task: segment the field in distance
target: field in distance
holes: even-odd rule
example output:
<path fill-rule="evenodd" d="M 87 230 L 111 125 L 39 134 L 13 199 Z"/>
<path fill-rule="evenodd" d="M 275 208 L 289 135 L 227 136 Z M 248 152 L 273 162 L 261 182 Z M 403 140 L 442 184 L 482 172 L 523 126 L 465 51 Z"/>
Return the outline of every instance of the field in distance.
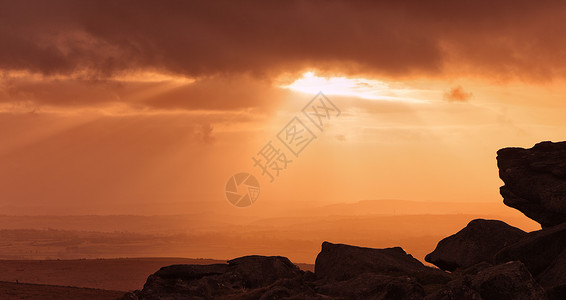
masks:
<path fill-rule="evenodd" d="M 4 300 L 36 299 L 51 300 L 80 300 L 84 299 L 93 300 L 113 300 L 121 297 L 124 293 L 121 291 L 113 291 L 96 289 L 48 285 L 7 282 L 0 282 L 0 297 Z"/>
<path fill-rule="evenodd" d="M 226 261 L 205 259 L 171 258 L 119 258 L 117 259 L 90 259 L 68 260 L 0 260 L 0 281 L 14 283 L 24 283 L 91 288 L 119 291 L 129 291 L 142 288 L 148 276 L 164 266 L 175 264 L 205 264 L 222 263 Z"/>

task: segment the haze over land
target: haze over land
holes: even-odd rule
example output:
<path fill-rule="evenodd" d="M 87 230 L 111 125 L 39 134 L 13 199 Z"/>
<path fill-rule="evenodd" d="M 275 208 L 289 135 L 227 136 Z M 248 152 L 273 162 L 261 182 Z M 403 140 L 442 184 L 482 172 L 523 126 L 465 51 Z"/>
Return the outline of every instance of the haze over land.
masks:
<path fill-rule="evenodd" d="M 183 257 L 229 259 L 248 254 L 283 255 L 298 263 L 313 263 L 322 242 L 326 240 L 376 247 L 386 247 L 401 246 L 423 262 L 425 255 L 434 249 L 438 240 L 458 230 L 475 218 L 502 219 L 513 225 L 529 231 L 541 228 L 538 224 L 499 203 L 461 203 L 423 202 L 392 200 L 369 200 L 351 204 L 338 204 L 283 211 L 274 211 L 258 216 L 241 213 L 236 215 L 233 210 L 209 212 L 206 216 L 198 215 L 137 216 L 129 215 L 103 216 L 0 216 L 0 235 L 5 244 L 0 246 L 1 259 L 64 259 L 130 257 Z"/>

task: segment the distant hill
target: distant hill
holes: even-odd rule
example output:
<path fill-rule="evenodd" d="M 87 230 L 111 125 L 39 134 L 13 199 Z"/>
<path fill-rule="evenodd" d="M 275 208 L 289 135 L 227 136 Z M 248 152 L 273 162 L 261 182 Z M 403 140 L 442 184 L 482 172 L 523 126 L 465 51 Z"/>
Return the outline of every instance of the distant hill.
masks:
<path fill-rule="evenodd" d="M 383 200 L 365 200 L 357 202 L 325 205 L 302 205 L 292 206 L 285 209 L 276 208 L 252 215 L 243 210 L 235 209 L 227 205 L 222 209 L 190 214 L 145 216 L 139 215 L 79 215 L 75 216 L 55 215 L 26 216 L 0 215 L 0 229 L 47 229 L 112 232 L 169 233 L 184 233 L 188 231 L 197 231 L 201 229 L 237 225 L 242 224 L 242 217 L 247 223 L 267 218 L 281 218 L 296 217 L 300 218 L 321 216 L 400 215 L 419 215 L 430 214 L 434 215 L 455 214 L 460 214 L 494 216 L 501 216 L 526 219 L 519 226 L 533 227 L 537 225 L 517 211 L 506 206 L 501 202 L 429 202 L 385 199 Z"/>
<path fill-rule="evenodd" d="M 370 214 L 391 215 L 420 214 L 432 214 L 436 215 L 449 214 L 483 214 L 487 213 L 495 215 L 513 215 L 513 210 L 506 206 L 501 202 L 478 202 L 474 203 L 466 202 L 430 202 L 403 200 L 397 200 L 386 199 L 382 200 L 364 200 L 353 203 L 343 203 L 330 205 L 319 208 L 319 213 L 329 215 L 366 215 Z"/>

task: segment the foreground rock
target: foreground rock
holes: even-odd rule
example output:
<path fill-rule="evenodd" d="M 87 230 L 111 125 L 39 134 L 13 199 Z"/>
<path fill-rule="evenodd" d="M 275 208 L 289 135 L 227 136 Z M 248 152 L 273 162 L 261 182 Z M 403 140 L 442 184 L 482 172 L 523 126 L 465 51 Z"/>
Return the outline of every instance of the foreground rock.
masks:
<path fill-rule="evenodd" d="M 536 281 L 522 262 L 514 261 L 493 266 L 486 262 L 482 262 L 456 274 L 450 274 L 440 270 L 427 267 L 400 248 L 374 249 L 324 242 L 316 261 L 315 273 L 301 271 L 286 258 L 282 257 L 248 256 L 231 260 L 226 264 L 200 265 L 175 265 L 163 268 L 150 276 L 142 290 L 126 294 L 122 299 L 138 300 L 143 299 L 261 299 L 373 299 L 377 300 L 464 299 L 488 300 L 493 299 L 547 299 L 544 290 Z M 562 254 L 557 257 L 558 262 L 541 273 L 541 280 L 550 286 L 546 289 L 553 299 L 562 299 L 564 287 L 556 278 L 562 278 L 565 259 Z"/>
<path fill-rule="evenodd" d="M 299 299 L 422 299 L 425 295 L 425 287 L 442 285 L 453 279 L 451 275 L 440 270 L 427 267 L 400 248 L 374 249 L 324 242 L 316 261 L 315 273 L 301 271 L 286 258 L 280 257 L 248 256 L 231 260 L 226 264 L 200 265 L 175 265 L 163 268 L 150 276 L 142 290 L 127 294 L 122 299 Z"/>
<path fill-rule="evenodd" d="M 541 285 L 546 288 L 551 299 L 566 299 L 566 248 L 550 265 L 550 266 L 538 276 L 538 280 Z"/>
<path fill-rule="evenodd" d="M 142 290 L 130 296 L 134 299 L 207 299 L 230 295 L 238 295 L 243 294 L 250 290 L 268 286 L 279 280 L 299 277 L 303 275 L 302 271 L 285 257 L 246 256 L 229 261 L 225 264 L 203 265 L 175 265 L 162 268 L 149 277 Z"/>
<path fill-rule="evenodd" d="M 381 249 L 376 249 L 324 242 L 315 262 L 315 275 L 318 280 L 315 290 L 321 294 L 334 297 L 348 299 L 422 299 L 425 295 L 423 286 L 444 284 L 453 279 L 451 275 L 440 270 L 427 267 L 407 253 L 400 247 Z"/>
<path fill-rule="evenodd" d="M 530 218 L 538 222 L 544 227 L 554 226 L 566 222 L 566 142 L 553 143 L 549 142 L 541 142 L 530 149 L 516 148 L 506 148 L 499 150 L 497 158 L 500 178 L 504 181 L 505 185 L 501 187 L 500 192 L 504 199 L 504 204 L 517 209 Z"/>
<path fill-rule="evenodd" d="M 394 299 L 421 300 L 425 295 L 424 288 L 418 283 L 416 279 L 406 276 L 400 276 L 396 277 L 369 273 L 365 273 L 348 280 L 337 282 L 328 282 L 316 287 L 316 291 L 320 294 L 331 298 L 329 299 Z"/>
<path fill-rule="evenodd" d="M 493 264 L 495 254 L 501 249 L 516 242 L 528 233 L 498 220 L 491 220 L 477 219 L 471 221 L 468 225 L 457 233 L 440 241 L 434 251 L 426 256 L 425 260 L 437 266 L 441 269 L 451 271 L 470 267 L 482 262 Z"/>
<path fill-rule="evenodd" d="M 534 276 L 537 276 L 550 266 L 566 248 L 566 222 L 565 224 L 528 233 L 524 238 L 517 242 L 500 250 L 496 255 L 496 263 L 503 263 L 516 260 L 523 262 Z"/>
<path fill-rule="evenodd" d="M 556 226 L 529 233 L 519 241 L 500 250 L 496 255 L 496 263 L 504 263 L 510 261 L 522 261 L 533 276 L 549 291 L 549 295 L 556 295 L 551 297 L 557 299 L 566 299 L 566 223 Z"/>
<path fill-rule="evenodd" d="M 483 270 L 472 276 L 467 275 L 450 282 L 446 287 L 424 298 L 428 300 L 446 300 L 469 299 L 498 300 L 536 300 L 547 299 L 546 294 L 542 287 L 535 281 L 524 265 L 520 262 L 510 262 L 505 264 L 490 267 Z"/>
<path fill-rule="evenodd" d="M 344 280 L 349 279 L 364 273 L 399 276 L 400 275 L 416 273 L 427 269 L 422 263 L 408 254 L 400 247 L 381 249 L 376 249 L 339 244 L 334 244 L 327 242 L 323 242 L 321 251 L 318 255 L 315 262 L 315 273 L 318 278 L 322 278 L 336 280 Z"/>

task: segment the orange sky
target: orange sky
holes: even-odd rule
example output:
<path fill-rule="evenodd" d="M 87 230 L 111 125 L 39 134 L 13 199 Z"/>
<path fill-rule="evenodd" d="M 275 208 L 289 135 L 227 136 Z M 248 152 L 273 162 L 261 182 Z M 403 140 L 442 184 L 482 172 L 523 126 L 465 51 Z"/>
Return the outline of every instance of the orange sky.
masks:
<path fill-rule="evenodd" d="M 498 149 L 509 146 L 529 147 L 542 140 L 564 140 L 566 101 L 565 4 L 555 1 L 500 1 L 485 3 L 445 1 L 404 1 L 400 3 L 365 1 L 233 1 L 109 2 L 63 1 L 0 1 L 0 209 L 6 214 L 165 214 L 191 212 L 213 207 L 231 207 L 224 195 L 225 180 L 238 171 L 255 173 L 262 187 L 260 197 L 250 210 L 297 206 L 307 203 L 353 202 L 366 199 L 403 199 L 424 201 L 501 202 L 495 156 Z M 289 122 L 318 91 L 322 91 L 342 111 L 272 184 L 250 159 Z"/>

